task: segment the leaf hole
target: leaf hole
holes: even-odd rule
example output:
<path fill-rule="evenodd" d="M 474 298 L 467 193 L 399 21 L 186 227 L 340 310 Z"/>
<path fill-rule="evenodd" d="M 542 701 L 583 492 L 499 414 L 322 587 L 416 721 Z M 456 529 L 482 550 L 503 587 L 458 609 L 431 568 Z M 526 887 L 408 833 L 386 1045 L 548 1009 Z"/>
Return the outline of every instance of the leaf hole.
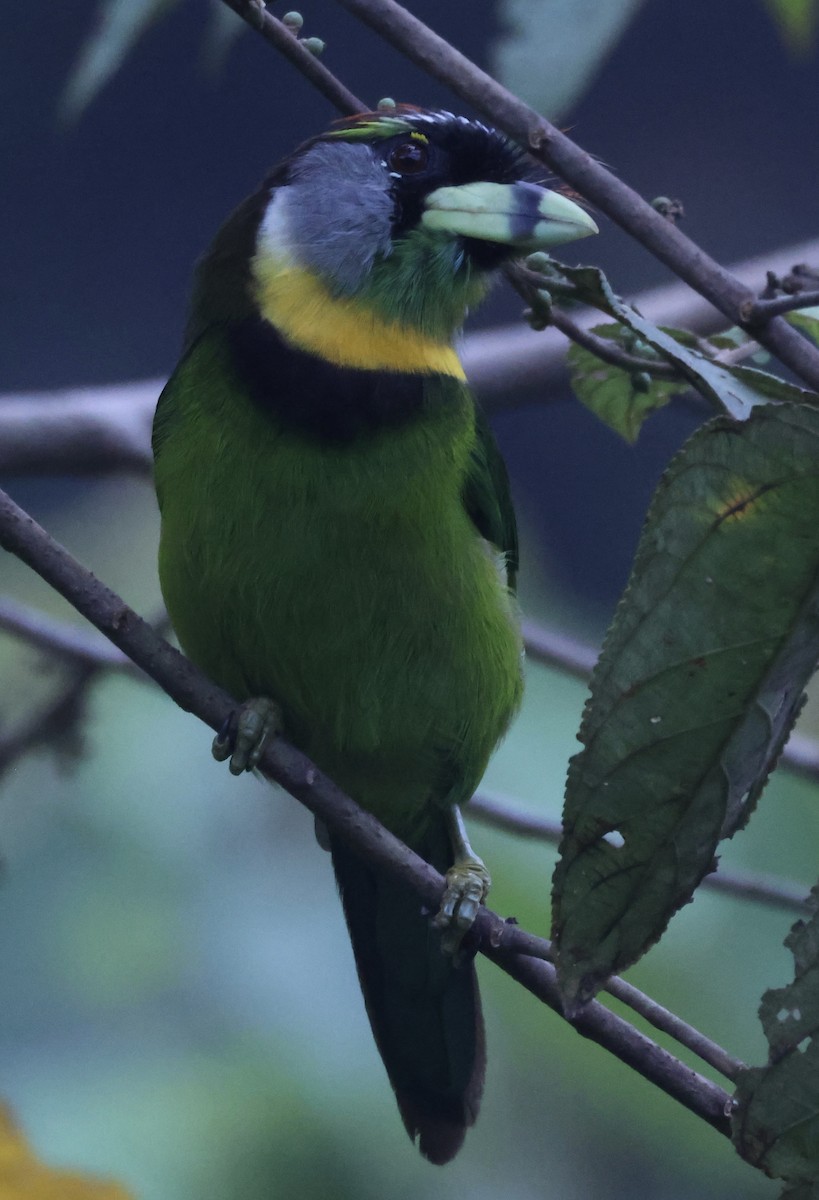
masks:
<path fill-rule="evenodd" d="M 602 840 L 615 849 L 620 849 L 624 847 L 625 843 L 625 839 L 619 830 L 614 829 L 603 835 Z"/>

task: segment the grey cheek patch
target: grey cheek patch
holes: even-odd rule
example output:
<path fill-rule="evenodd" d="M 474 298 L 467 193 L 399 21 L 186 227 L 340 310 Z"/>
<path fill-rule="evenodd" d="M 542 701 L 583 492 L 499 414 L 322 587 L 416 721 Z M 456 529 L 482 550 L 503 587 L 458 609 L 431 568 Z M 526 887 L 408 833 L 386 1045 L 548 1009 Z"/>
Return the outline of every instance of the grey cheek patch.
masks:
<path fill-rule="evenodd" d="M 317 143 L 295 165 L 287 191 L 287 216 L 293 247 L 302 263 L 323 278 L 336 294 L 353 294 L 362 286 L 377 256 L 386 256 L 390 253 L 393 207 L 385 171 L 368 146 L 358 146 Z"/>

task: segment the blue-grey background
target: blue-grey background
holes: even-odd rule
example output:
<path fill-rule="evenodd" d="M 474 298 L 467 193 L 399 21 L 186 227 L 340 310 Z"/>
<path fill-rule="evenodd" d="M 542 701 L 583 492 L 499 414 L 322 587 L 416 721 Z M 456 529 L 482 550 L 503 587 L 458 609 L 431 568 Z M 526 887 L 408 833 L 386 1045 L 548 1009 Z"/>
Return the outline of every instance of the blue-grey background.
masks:
<path fill-rule="evenodd" d="M 6 867 L 0 895 L 0 1086 L 44 1156 L 120 1177 L 143 1200 L 287 1196 L 434 1197 L 449 1194 L 566 1200 L 642 1195 L 668 1200 L 774 1197 L 777 1189 L 739 1162 L 726 1142 L 482 965 L 491 1060 L 484 1113 L 457 1164 L 442 1172 L 417 1159 L 404 1135 L 368 1032 L 327 860 L 313 843 L 309 818 L 295 803 L 251 780 L 231 781 L 209 761 L 207 732 L 148 688 L 111 679 L 93 691 L 86 727 L 87 754 L 72 770 L 46 756 L 25 760 L 5 780 L 0 802 L 0 846 Z M 59 121 L 58 100 L 97 10 L 88 0 L 59 5 L 35 0 L 3 11 L 0 46 L 0 390 L 13 391 L 137 379 L 170 371 L 179 345 L 191 266 L 225 215 L 276 159 L 334 117 L 325 102 L 259 38 L 243 35 L 218 69 L 208 64 L 202 36 L 209 5 L 187 0 L 152 28 L 76 124 Z M 662 192 L 685 200 L 687 232 L 725 263 L 815 234 L 819 87 L 816 51 L 789 52 L 760 1 L 648 0 L 585 94 L 562 121 L 578 141 L 649 198 Z M 627 447 L 566 396 L 531 395 L 528 405 L 496 421 L 527 535 L 526 603 L 553 621 L 598 637 L 625 579 L 645 507 L 660 470 L 696 420 L 681 408 L 652 419 L 635 447 Z M 766 1052 L 754 1010 L 763 989 L 787 980 L 786 916 L 707 895 L 685 910 L 633 978 L 740 1056 L 759 1063 Z M 156 607 L 156 512 L 148 486 L 133 480 L 65 480 L 10 480 L 14 496 L 142 612 Z M 492 767 L 490 783 L 555 816 L 585 690 L 543 669 L 531 668 L 525 712 Z M 327 62 L 359 95 L 451 107 L 452 99 L 327 0 L 309 7 L 306 30 L 327 40 Z M 747 833 L 727 849 L 725 859 L 812 882 L 819 820 L 810 788 L 777 778 Z M 551 851 L 484 830 L 477 835 L 495 876 L 494 905 L 546 933 Z M 490 1 L 419 3 L 412 9 L 484 65 L 501 20 Z M 605 221 L 600 236 L 577 253 L 603 266 L 626 294 L 668 277 L 662 267 Z M 10 724 L 60 681 L 36 656 L 3 639 L 1 720 Z M 23 567 L 3 561 L 1 589 L 62 615 L 67 612 Z M 482 320 L 513 320 L 521 302 L 499 293 Z"/>

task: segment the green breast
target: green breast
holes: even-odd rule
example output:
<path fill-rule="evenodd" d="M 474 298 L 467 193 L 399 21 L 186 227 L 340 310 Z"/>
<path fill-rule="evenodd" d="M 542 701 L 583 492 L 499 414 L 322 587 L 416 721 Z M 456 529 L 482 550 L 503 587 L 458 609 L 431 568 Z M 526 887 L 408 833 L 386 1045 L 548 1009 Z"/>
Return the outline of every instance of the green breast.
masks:
<path fill-rule="evenodd" d="M 339 444 L 284 425 L 251 399 L 222 342 L 201 340 L 177 371 L 163 396 L 158 423 L 157 487 L 162 509 L 161 582 L 172 620 L 185 650 L 209 675 L 239 698 L 265 693 L 283 705 L 288 735 L 357 799 L 399 832 L 408 830 L 430 802 L 458 802 L 469 797 L 520 699 L 520 635 L 499 557 L 478 534 L 462 501 L 475 435 L 473 401 L 456 380 L 430 378 L 424 382 L 424 405 L 404 421 Z"/>

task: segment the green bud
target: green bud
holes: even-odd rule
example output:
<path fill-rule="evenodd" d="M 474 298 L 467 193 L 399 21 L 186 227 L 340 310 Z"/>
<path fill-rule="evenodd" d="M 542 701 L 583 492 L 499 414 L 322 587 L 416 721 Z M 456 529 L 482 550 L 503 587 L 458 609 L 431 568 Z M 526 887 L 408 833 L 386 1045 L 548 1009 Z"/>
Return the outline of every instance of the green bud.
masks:
<path fill-rule="evenodd" d="M 678 199 L 674 199 L 664 196 L 659 196 L 651 201 L 651 206 L 661 215 L 674 224 L 685 216 L 682 202 Z"/>
<path fill-rule="evenodd" d="M 390 113 L 395 111 L 397 107 L 395 100 L 389 97 L 380 99 L 375 109 L 379 112 Z"/>
<path fill-rule="evenodd" d="M 541 331 L 547 328 L 550 323 L 549 317 L 547 312 L 542 310 L 526 309 L 523 315 L 530 327 L 535 331 Z"/>
<path fill-rule="evenodd" d="M 318 58 L 323 52 L 325 48 L 325 42 L 319 38 L 315 37 L 310 37 L 301 40 L 301 44 L 312 54 Z"/>
<path fill-rule="evenodd" d="M 284 14 L 282 18 L 282 22 L 292 33 L 297 34 L 303 26 L 304 20 L 302 14 L 297 11 L 291 11 Z"/>
<path fill-rule="evenodd" d="M 548 254 L 542 251 L 538 251 L 529 255 L 525 260 L 526 266 L 533 271 L 541 273 L 549 273 L 553 271 L 554 267 L 552 260 Z"/>
<path fill-rule="evenodd" d="M 651 384 L 651 378 L 649 374 L 645 372 L 636 372 L 631 377 L 631 386 L 633 391 L 639 393 L 646 393 L 650 390 Z"/>

